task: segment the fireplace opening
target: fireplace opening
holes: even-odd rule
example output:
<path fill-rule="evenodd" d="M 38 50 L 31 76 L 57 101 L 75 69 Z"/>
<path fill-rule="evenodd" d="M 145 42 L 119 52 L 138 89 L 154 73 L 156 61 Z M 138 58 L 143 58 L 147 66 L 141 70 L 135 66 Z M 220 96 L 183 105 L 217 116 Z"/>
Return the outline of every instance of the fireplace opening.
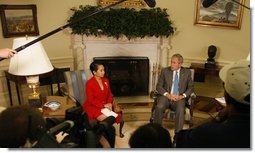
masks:
<path fill-rule="evenodd" d="M 148 57 L 133 57 L 119 56 L 115 57 L 96 57 L 92 59 L 103 64 L 105 68 L 105 76 L 109 79 L 111 87 L 111 90 L 114 96 L 139 96 L 148 95 L 149 81 L 149 61 Z"/>

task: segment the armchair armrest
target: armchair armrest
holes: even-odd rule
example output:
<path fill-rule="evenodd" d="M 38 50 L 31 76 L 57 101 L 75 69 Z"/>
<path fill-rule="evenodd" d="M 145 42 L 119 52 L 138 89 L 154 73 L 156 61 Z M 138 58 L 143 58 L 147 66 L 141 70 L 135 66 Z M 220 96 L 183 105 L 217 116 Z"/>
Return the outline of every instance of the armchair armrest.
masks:
<path fill-rule="evenodd" d="M 64 96 L 68 96 L 68 94 L 67 90 L 66 85 L 61 85 L 60 90 L 61 95 Z"/>
<path fill-rule="evenodd" d="M 194 103 L 194 102 L 196 98 L 197 97 L 195 93 L 194 92 L 192 93 L 191 94 L 187 101 L 188 103 L 188 105 L 189 107 L 193 107 Z"/>
<path fill-rule="evenodd" d="M 152 90 L 150 93 L 150 98 L 154 99 L 155 100 L 157 98 L 158 94 L 159 93 L 155 90 Z"/>
<path fill-rule="evenodd" d="M 122 108 L 121 107 L 116 100 L 113 100 L 113 104 L 112 102 L 113 107 L 113 111 L 117 113 L 122 112 Z"/>
<path fill-rule="evenodd" d="M 196 99 L 196 97 L 197 97 L 195 93 L 193 92 L 190 96 L 191 99 Z"/>

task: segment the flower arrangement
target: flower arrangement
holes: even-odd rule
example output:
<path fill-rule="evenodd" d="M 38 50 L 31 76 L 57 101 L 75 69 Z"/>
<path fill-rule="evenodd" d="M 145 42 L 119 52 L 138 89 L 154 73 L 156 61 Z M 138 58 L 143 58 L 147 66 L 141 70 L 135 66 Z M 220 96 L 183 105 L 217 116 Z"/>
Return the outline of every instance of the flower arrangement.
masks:
<path fill-rule="evenodd" d="M 124 8 L 114 9 L 110 8 L 112 9 L 105 10 L 95 15 L 70 25 L 73 34 L 84 34 L 88 36 L 90 35 L 99 36 L 104 35 L 110 37 L 114 37 L 117 39 L 124 35 L 129 39 L 136 38 L 138 37 L 143 38 L 147 36 L 151 37 L 153 36 L 157 37 L 162 36 L 168 37 L 171 35 L 173 35 L 176 30 L 173 26 L 171 22 L 167 13 L 167 9 L 156 8 L 148 9 L 135 10 L 134 8 Z M 70 9 L 74 12 L 67 22 L 71 23 L 95 11 L 101 7 L 95 6 L 90 6 L 88 5 L 84 6 L 80 5 L 78 9 L 74 8 Z"/>

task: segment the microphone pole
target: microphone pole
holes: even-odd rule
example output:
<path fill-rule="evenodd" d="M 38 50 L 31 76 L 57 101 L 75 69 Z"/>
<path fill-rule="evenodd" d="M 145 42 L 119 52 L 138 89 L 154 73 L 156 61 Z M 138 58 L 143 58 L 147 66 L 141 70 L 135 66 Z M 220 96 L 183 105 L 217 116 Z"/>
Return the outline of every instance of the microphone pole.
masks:
<path fill-rule="evenodd" d="M 34 40 L 15 49 L 13 49 L 17 52 L 18 52 L 32 45 L 37 42 L 42 40 L 60 31 L 68 27 L 72 24 L 79 22 L 87 18 L 95 15 L 107 9 L 117 5 L 125 1 L 128 1 L 126 0 L 121 0 L 117 2 L 107 6 L 100 9 L 98 9 L 91 13 L 83 17 L 72 22 L 58 28 L 41 36 Z M 0 61 L 4 59 L 5 58 L 1 59 L 0 60 Z"/>
<path fill-rule="evenodd" d="M 251 9 L 247 6 L 235 0 L 231 0 L 234 2 L 250 10 Z"/>

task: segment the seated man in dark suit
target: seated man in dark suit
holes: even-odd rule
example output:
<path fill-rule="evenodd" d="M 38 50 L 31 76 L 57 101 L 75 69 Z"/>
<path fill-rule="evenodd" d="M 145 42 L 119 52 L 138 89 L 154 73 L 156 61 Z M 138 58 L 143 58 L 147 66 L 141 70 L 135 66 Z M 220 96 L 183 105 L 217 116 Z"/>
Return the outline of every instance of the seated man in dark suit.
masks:
<path fill-rule="evenodd" d="M 164 112 L 168 107 L 176 112 L 175 117 L 175 134 L 177 134 L 183 128 L 185 117 L 185 104 L 187 101 L 187 99 L 193 91 L 193 82 L 191 76 L 191 71 L 188 69 L 182 67 L 183 61 L 183 57 L 179 54 L 174 54 L 171 58 L 171 66 L 166 68 L 162 69 L 156 88 L 156 89 L 159 94 L 157 98 L 157 104 L 155 108 L 155 112 L 153 112 L 154 116 L 153 117 L 153 123 L 163 124 L 162 123 L 162 121 L 164 116 Z"/>
<path fill-rule="evenodd" d="M 251 148 L 250 137 L 250 75 L 250 62 L 248 61 L 242 60 L 226 66 L 221 69 L 220 73 L 220 77 L 224 83 L 224 88 L 225 92 L 224 95 L 227 106 L 213 117 L 210 118 L 199 125 L 190 129 L 180 131 L 176 139 L 176 147 L 185 148 Z"/>

